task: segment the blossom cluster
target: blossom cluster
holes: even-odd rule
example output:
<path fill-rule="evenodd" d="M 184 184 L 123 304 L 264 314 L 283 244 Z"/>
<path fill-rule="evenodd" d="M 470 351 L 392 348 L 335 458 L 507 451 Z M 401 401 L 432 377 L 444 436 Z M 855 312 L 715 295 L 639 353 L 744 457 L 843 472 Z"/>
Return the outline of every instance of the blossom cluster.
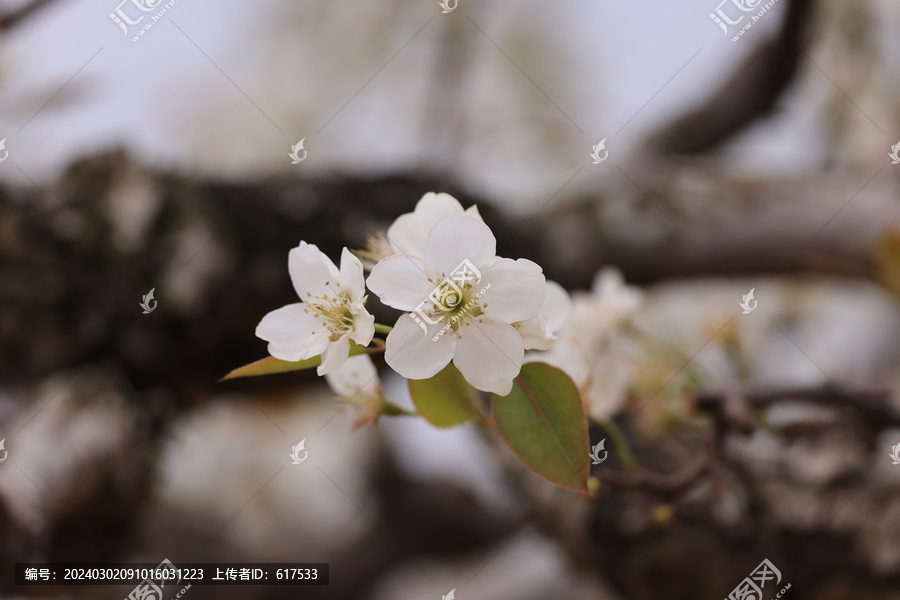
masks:
<path fill-rule="evenodd" d="M 299 361 L 321 357 L 317 373 L 324 376 L 337 395 L 360 407 L 363 421 L 375 421 L 386 405 L 376 371 L 368 354 L 352 354 L 353 344 L 363 347 L 380 343 L 375 332 L 388 333 L 383 343 L 387 365 L 408 380 L 432 379 L 451 362 L 473 388 L 501 396 L 508 395 L 525 361 L 543 361 L 565 371 L 588 398 L 602 396 L 598 381 L 591 377 L 597 359 L 592 352 L 603 335 L 638 306 L 640 295 L 623 287 L 615 272 L 602 273 L 592 294 L 572 300 L 561 286 L 546 279 L 540 266 L 529 260 L 498 257 L 495 237 L 475 206 L 466 209 L 449 194 L 427 193 L 411 212 L 400 216 L 360 254 L 366 264 L 344 247 L 339 268 L 314 245 L 302 242 L 288 253 L 289 274 L 300 301 L 266 314 L 256 329 L 257 336 L 269 342 L 269 354 L 284 361 Z M 377 325 L 366 307 L 370 291 L 385 305 L 401 312 L 393 326 Z"/>

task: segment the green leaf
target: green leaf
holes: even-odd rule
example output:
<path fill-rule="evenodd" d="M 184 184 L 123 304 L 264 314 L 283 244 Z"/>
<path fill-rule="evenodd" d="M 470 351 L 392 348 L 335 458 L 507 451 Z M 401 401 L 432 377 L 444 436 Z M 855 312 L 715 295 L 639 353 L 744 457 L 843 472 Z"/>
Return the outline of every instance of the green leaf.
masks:
<path fill-rule="evenodd" d="M 302 370 L 320 366 L 322 357 L 318 356 L 299 361 L 285 361 L 270 356 L 236 369 L 230 372 L 219 380 L 219 382 L 237 378 L 259 376 Z M 381 347 L 368 348 L 351 342 L 350 356 L 381 351 Z"/>
<path fill-rule="evenodd" d="M 435 426 L 445 428 L 454 426 L 470 421 L 481 421 L 481 404 L 475 391 L 451 362 L 438 374 L 428 380 L 409 380 L 409 387 L 412 398 L 419 414 Z"/>
<path fill-rule="evenodd" d="M 539 475 L 560 486 L 585 492 L 589 491 L 588 479 L 590 473 L 588 424 L 585 411 L 578 388 L 565 373 L 549 365 L 541 363 L 529 363 L 524 365 L 514 382 L 512 391 L 505 397 L 494 396 L 493 411 L 495 426 L 502 439 L 522 463 Z"/>

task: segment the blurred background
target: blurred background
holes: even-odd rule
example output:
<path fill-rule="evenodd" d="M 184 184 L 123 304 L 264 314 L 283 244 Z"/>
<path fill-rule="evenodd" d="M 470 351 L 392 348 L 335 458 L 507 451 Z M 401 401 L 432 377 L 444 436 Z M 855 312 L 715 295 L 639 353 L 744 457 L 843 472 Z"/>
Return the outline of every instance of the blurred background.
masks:
<path fill-rule="evenodd" d="M 447 13 L 436 0 L 269 0 L 228 4 L 202 0 L 0 0 L 0 440 L 0 595 L 4 598 L 123 598 L 130 587 L 15 587 L 10 566 L 24 561 L 193 562 L 329 562 L 329 587 L 191 587 L 190 598 L 437 599 L 454 590 L 458 600 L 761 598 L 731 592 L 766 558 L 781 571 L 762 591 L 768 600 L 790 583 L 789 599 L 900 599 L 900 467 L 890 458 L 900 440 L 900 159 L 900 63 L 900 4 L 891 0 L 779 0 L 738 36 L 765 5 L 755 0 L 608 3 L 589 0 L 461 0 Z M 498 238 L 499 255 L 532 258 L 569 290 L 589 290 L 599 270 L 614 267 L 641 302 L 625 316 L 615 311 L 618 296 L 593 288 L 599 309 L 616 313 L 596 365 L 598 381 L 610 381 L 601 412 L 621 429 L 641 466 L 631 473 L 619 447 L 596 469 L 601 493 L 592 499 L 557 489 L 523 469 L 493 434 L 470 425 L 441 431 L 416 418 L 383 418 L 377 426 L 352 431 L 353 410 L 343 408 L 313 372 L 216 383 L 227 371 L 267 355 L 253 329 L 265 313 L 295 300 L 286 268 L 288 250 L 305 239 L 337 260 L 341 247 L 359 248 L 429 191 L 443 191 L 479 208 Z M 388 397 L 409 404 L 406 382 L 382 369 Z M 295 466 L 288 454 L 304 439 L 309 459 Z M 739 302 L 753 288 L 759 309 L 744 315 Z M 139 303 L 152 288 L 159 307 L 143 315 Z M 301 139 L 308 156 L 295 165 L 287 154 Z M 608 430 L 591 427 L 592 444 L 609 437 Z M 742 22 L 719 26 L 715 14 Z"/>

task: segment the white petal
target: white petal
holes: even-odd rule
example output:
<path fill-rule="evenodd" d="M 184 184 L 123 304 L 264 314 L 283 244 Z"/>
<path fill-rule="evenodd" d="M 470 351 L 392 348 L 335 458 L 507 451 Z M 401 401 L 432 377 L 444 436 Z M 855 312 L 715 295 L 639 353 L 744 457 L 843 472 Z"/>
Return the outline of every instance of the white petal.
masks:
<path fill-rule="evenodd" d="M 325 379 L 332 390 L 336 395 L 368 411 L 380 406 L 382 398 L 381 384 L 375 366 L 369 355 L 364 354 L 350 357 L 340 368 L 325 375 Z M 373 416 L 378 414 L 372 410 Z"/>
<path fill-rule="evenodd" d="M 359 301 L 365 294 L 365 280 L 363 266 L 360 260 L 355 256 L 345 247 L 342 251 L 340 273 L 338 279 L 342 290 L 348 293 L 353 301 Z"/>
<path fill-rule="evenodd" d="M 524 363 L 541 362 L 555 367 L 566 373 L 581 390 L 587 385 L 590 375 L 590 370 L 584 355 L 584 351 L 563 342 L 558 342 L 546 352 L 527 352 Z"/>
<path fill-rule="evenodd" d="M 368 313 L 364 306 L 359 306 L 355 315 L 352 329 L 349 334 L 350 339 L 360 345 L 366 346 L 372 341 L 375 332 L 374 327 L 374 316 Z"/>
<path fill-rule="evenodd" d="M 496 251 L 496 239 L 486 224 L 473 217 L 465 215 L 449 215 L 438 220 L 429 233 L 425 251 L 426 269 L 429 274 L 448 277 L 466 260 L 479 269 L 484 265 L 488 265 L 494 260 Z"/>
<path fill-rule="evenodd" d="M 365 423 L 376 423 L 383 410 L 385 400 L 378 375 L 374 365 L 369 355 L 357 355 L 349 358 L 341 367 L 325 376 L 326 380 L 331 388 L 340 399 L 354 406 L 359 417 L 354 423 L 354 429 Z"/>
<path fill-rule="evenodd" d="M 424 195 L 417 203 L 414 212 L 399 216 L 388 229 L 386 235 L 393 248 L 395 253 L 412 255 L 420 257 L 424 255 L 426 241 L 429 231 L 440 217 L 450 214 L 463 214 L 463 209 L 457 200 L 448 194 L 431 192 Z"/>
<path fill-rule="evenodd" d="M 545 299 L 539 311 L 550 330 L 554 333 L 560 332 L 570 320 L 572 312 L 572 304 L 571 299 L 567 291 L 560 285 L 557 282 L 548 280 Z"/>
<path fill-rule="evenodd" d="M 459 329 L 459 337 L 453 359 L 454 363 L 470 384 L 480 390 L 488 391 L 511 382 L 519 374 L 524 356 L 524 348 L 522 340 L 515 328 L 510 325 L 491 318 L 472 319 Z"/>
<path fill-rule="evenodd" d="M 321 376 L 331 372 L 342 366 L 349 356 L 350 347 L 350 341 L 347 335 L 343 335 L 335 342 L 329 343 L 322 355 L 322 362 L 317 368 L 317 374 Z"/>
<path fill-rule="evenodd" d="M 486 304 L 485 314 L 507 323 L 521 321 L 537 315 L 544 301 L 547 287 L 541 268 L 536 264 L 526 259 L 513 260 L 504 258 L 497 258 L 490 266 L 484 269 L 482 284 L 492 285 L 481 298 L 482 304 Z"/>
<path fill-rule="evenodd" d="M 271 355 L 282 360 L 297 361 L 319 355 L 325 350 L 330 334 L 320 319 L 316 319 L 314 315 L 306 312 L 302 303 L 295 303 L 280 308 L 265 315 L 256 328 L 256 335 L 269 342 L 268 350 Z"/>
<path fill-rule="evenodd" d="M 386 232 L 385 236 L 390 244 L 393 253 L 409 255 L 423 257 L 428 233 L 433 225 L 433 219 L 427 216 L 414 213 L 408 213 L 398 217 Z"/>
<path fill-rule="evenodd" d="M 511 392 L 513 385 L 513 381 L 504 382 L 485 386 L 483 390 L 484 391 L 495 394 L 502 397 L 507 395 Z"/>
<path fill-rule="evenodd" d="M 607 356 L 606 360 L 596 361 L 592 368 L 591 379 L 583 396 L 588 414 L 593 420 L 602 420 L 609 419 L 621 410 L 627 398 L 628 389 L 631 385 L 633 374 L 633 365 Z"/>
<path fill-rule="evenodd" d="M 394 326 L 392 330 L 387 336 L 385 358 L 388 365 L 401 375 L 409 379 L 426 379 L 435 375 L 447 365 L 453 356 L 456 345 L 455 335 L 447 334 L 439 337 L 436 341 L 431 341 L 436 332 L 423 331 L 409 315 L 403 315 Z"/>
<path fill-rule="evenodd" d="M 419 214 L 432 216 L 436 219 L 449 214 L 463 214 L 463 210 L 462 206 L 456 198 L 449 194 L 429 192 L 424 195 L 417 203 L 414 212 Z"/>
<path fill-rule="evenodd" d="M 593 278 L 591 290 L 595 295 L 604 295 L 624 286 L 624 279 L 621 273 L 618 269 L 611 267 L 606 267 L 597 272 Z"/>
<path fill-rule="evenodd" d="M 435 283 L 429 282 L 425 274 L 425 269 L 422 259 L 406 255 L 395 255 L 381 260 L 373 269 L 366 282 L 370 290 L 378 296 L 383 303 L 398 309 L 408 311 L 414 311 L 422 302 L 426 300 L 435 287 Z"/>
<path fill-rule="evenodd" d="M 624 316 L 631 314 L 640 307 L 643 302 L 643 294 L 639 289 L 627 286 L 621 273 L 616 268 L 605 268 L 598 272 L 593 280 L 592 293 L 594 297 L 605 302 L 609 307 Z"/>
<path fill-rule="evenodd" d="M 536 316 L 513 324 L 522 338 L 526 350 L 534 349 L 541 350 L 546 350 L 551 347 L 557 338 L 548 326 L 545 320 L 540 314 Z"/>
<path fill-rule="evenodd" d="M 483 222 L 483 220 L 477 207 L 477 205 L 473 205 L 464 211 L 464 214 L 474 217 Z"/>
<path fill-rule="evenodd" d="M 290 251 L 288 265 L 290 275 L 294 288 L 301 299 L 306 300 L 310 295 L 314 297 L 326 291 L 328 283 L 336 283 L 339 271 L 332 261 L 315 246 L 301 241 L 299 246 Z"/>
<path fill-rule="evenodd" d="M 572 303 L 568 293 L 557 283 L 548 279 L 545 299 L 537 316 L 513 324 L 517 329 L 522 337 L 526 349 L 546 350 L 552 346 L 557 339 L 556 335 L 568 324 L 572 313 Z"/>

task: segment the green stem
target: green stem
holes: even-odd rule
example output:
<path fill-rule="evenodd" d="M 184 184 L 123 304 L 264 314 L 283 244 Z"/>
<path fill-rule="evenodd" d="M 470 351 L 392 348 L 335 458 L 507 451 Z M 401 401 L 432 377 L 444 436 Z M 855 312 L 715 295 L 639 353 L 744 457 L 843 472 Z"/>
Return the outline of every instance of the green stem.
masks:
<path fill-rule="evenodd" d="M 597 422 L 607 433 L 611 439 L 620 458 L 623 466 L 626 472 L 635 472 L 639 467 L 637 461 L 621 429 L 611 420 L 597 420 Z"/>
<path fill-rule="evenodd" d="M 378 333 L 388 334 L 393 329 L 391 328 L 393 327 L 376 323 L 374 325 L 375 332 Z"/>
<path fill-rule="evenodd" d="M 387 416 L 417 416 L 417 413 L 409 411 L 389 401 L 385 401 L 381 414 Z"/>

